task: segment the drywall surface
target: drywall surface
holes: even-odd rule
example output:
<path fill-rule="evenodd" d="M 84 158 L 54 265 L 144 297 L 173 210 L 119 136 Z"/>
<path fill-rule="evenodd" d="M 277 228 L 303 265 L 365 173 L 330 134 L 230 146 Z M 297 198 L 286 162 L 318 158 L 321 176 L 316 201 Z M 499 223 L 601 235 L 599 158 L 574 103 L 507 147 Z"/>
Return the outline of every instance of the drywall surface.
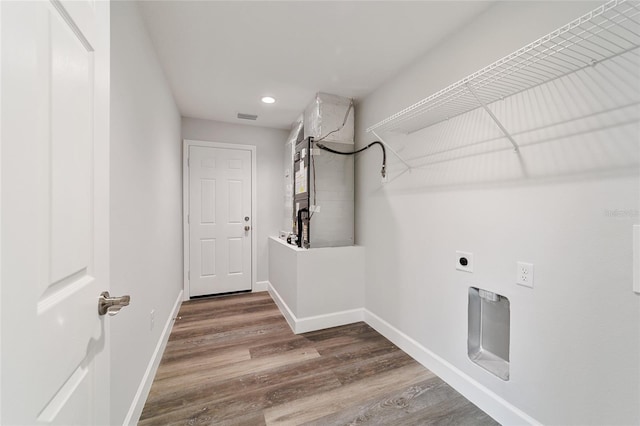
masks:
<path fill-rule="evenodd" d="M 121 424 L 129 411 L 177 297 L 182 287 L 182 209 L 180 116 L 141 19 L 136 4 L 132 2 L 112 2 L 111 7 L 111 77 L 111 225 L 111 295 L 131 294 L 131 304 L 110 320 L 112 333 L 112 357 L 111 378 L 112 424 Z M 151 325 L 151 310 L 155 318 L 153 329 Z"/>
<path fill-rule="evenodd" d="M 281 225 L 284 208 L 283 204 L 284 194 L 282 184 L 284 170 L 283 163 L 283 152 L 289 131 L 285 130 L 240 125 L 183 117 L 182 122 L 182 138 L 185 139 L 235 144 L 252 145 L 256 147 L 257 155 L 257 218 L 253 218 L 254 228 L 257 228 L 258 245 L 257 250 L 257 281 L 268 281 L 268 236 L 278 235 Z"/>
<path fill-rule="evenodd" d="M 390 183 L 380 185 L 380 157 L 370 151 L 360 155 L 356 163 L 356 243 L 366 247 L 365 308 L 441 359 L 465 384 L 457 387 L 464 393 L 470 388 L 485 388 L 493 403 L 480 405 L 499 420 L 513 417 L 503 413 L 509 411 L 525 421 L 565 425 L 640 424 L 640 297 L 632 291 L 632 225 L 640 222 L 638 92 L 640 87 L 637 58 L 626 56 L 608 64 L 603 64 L 489 106 L 523 146 L 517 155 L 482 109 L 409 135 L 380 134 L 416 168 L 409 172 L 388 152 Z M 499 2 L 478 19 L 356 105 L 357 147 L 376 139 L 364 129 L 553 30 L 598 5 L 579 2 Z M 467 359 L 467 296 L 470 285 L 508 296 L 511 304 L 510 381 L 502 381 Z M 535 264 L 534 288 L 515 285 L 517 261 Z M 474 253 L 474 272 L 470 273 L 455 270 L 455 250 Z"/>
<path fill-rule="evenodd" d="M 354 246 L 347 246 L 343 247 L 330 247 L 310 249 L 297 253 L 297 281 L 299 286 L 298 309 L 297 314 L 301 317 L 307 317 L 362 308 L 364 292 L 364 279 L 363 272 L 364 268 L 365 252 L 364 247 Z"/>

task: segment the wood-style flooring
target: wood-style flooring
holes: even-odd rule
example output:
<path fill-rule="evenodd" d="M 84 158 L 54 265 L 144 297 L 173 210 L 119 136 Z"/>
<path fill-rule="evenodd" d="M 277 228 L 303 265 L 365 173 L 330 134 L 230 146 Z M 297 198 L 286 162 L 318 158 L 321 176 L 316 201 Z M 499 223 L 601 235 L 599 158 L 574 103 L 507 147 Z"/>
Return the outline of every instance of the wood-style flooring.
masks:
<path fill-rule="evenodd" d="M 493 425 L 497 423 L 432 373 L 423 367 L 366 324 L 359 323 L 298 335 L 294 335 L 267 292 L 261 292 L 184 302 L 175 323 L 140 420 L 140 425 L 473 425 Z"/>

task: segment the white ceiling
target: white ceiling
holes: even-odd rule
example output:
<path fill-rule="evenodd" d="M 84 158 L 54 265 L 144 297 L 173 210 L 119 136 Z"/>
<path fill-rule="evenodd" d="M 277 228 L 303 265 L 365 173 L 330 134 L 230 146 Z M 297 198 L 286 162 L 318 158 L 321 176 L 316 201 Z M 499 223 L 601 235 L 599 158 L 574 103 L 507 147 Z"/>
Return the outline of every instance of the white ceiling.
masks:
<path fill-rule="evenodd" d="M 492 2 L 481 1 L 387 1 L 144 1 L 139 3 L 144 20 L 183 116 L 288 129 L 318 91 L 360 99 L 423 55 L 433 46 L 484 11 Z M 258 114 L 258 120 L 254 122 L 236 119 L 237 113 Z M 260 98 L 265 95 L 276 97 L 277 103 L 270 105 L 261 104 Z"/>

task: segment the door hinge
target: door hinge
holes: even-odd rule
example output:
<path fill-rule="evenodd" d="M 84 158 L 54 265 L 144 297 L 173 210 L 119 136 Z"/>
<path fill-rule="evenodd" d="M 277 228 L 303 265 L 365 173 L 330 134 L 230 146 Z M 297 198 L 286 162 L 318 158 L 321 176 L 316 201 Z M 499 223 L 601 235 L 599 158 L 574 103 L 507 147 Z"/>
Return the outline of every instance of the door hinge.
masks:
<path fill-rule="evenodd" d="M 188 279 L 190 282 L 190 271 L 188 271 Z"/>
<path fill-rule="evenodd" d="M 187 158 L 187 166 L 190 167 L 190 158 Z"/>

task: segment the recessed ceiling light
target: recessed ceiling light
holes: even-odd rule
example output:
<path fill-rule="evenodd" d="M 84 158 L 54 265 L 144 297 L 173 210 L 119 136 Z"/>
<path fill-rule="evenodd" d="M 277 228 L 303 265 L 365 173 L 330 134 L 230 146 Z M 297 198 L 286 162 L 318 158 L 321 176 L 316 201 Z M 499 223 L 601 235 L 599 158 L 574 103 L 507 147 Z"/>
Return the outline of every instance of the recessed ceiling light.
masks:
<path fill-rule="evenodd" d="M 276 99 L 270 96 L 265 96 L 261 98 L 262 103 L 271 104 L 275 103 Z"/>

